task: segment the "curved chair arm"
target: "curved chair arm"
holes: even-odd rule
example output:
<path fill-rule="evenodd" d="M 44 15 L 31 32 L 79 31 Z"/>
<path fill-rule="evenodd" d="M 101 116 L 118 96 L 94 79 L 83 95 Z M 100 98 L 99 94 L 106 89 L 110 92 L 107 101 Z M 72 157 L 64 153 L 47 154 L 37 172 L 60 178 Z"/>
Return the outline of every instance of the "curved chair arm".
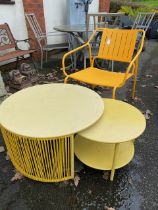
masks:
<path fill-rule="evenodd" d="M 84 48 L 88 46 L 89 52 L 90 63 L 92 66 L 92 62 L 91 49 L 90 43 L 91 41 L 94 37 L 97 31 L 101 31 L 104 29 L 96 29 L 90 37 L 89 39 L 86 43 L 79 47 L 70 51 L 63 56 L 62 61 L 62 69 L 65 76 L 69 76 L 68 75 L 65 70 L 66 70 L 65 63 L 65 61 L 66 57 Z"/>
<path fill-rule="evenodd" d="M 62 59 L 62 69 L 65 76 L 69 76 L 68 75 L 66 72 L 65 61 L 68 56 L 84 48 L 88 46 L 90 49 L 90 45 L 88 41 L 87 43 L 86 43 L 83 45 L 70 51 L 65 54 L 64 55 Z"/>

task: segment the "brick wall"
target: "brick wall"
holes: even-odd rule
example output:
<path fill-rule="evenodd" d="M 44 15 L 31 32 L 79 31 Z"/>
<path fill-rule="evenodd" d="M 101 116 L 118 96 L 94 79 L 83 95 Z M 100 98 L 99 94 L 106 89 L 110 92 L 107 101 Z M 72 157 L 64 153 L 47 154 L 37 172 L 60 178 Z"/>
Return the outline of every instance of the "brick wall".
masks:
<path fill-rule="evenodd" d="M 99 0 L 99 11 L 102 12 L 109 12 L 110 6 L 110 0 Z"/>
<path fill-rule="evenodd" d="M 45 24 L 44 13 L 43 4 L 43 0 L 23 0 L 24 12 L 27 13 L 35 13 L 36 16 L 41 28 L 44 33 L 46 32 Z M 28 23 L 27 24 L 28 33 L 29 37 L 30 37 L 34 39 L 35 38 L 33 33 Z M 40 53 L 38 52 L 39 53 L 35 53 L 34 57 L 35 59 L 40 57 Z"/>

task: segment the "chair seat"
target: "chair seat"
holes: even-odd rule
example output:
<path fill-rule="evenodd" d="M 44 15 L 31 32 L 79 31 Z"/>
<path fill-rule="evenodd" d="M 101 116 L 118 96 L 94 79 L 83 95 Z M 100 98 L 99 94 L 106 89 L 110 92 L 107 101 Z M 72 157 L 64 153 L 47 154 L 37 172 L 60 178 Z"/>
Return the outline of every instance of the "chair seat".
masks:
<path fill-rule="evenodd" d="M 0 57 L 0 63 L 2 61 L 6 61 L 10 59 L 20 57 L 25 55 L 30 54 L 36 51 L 34 50 L 13 50 L 15 51 L 8 52 L 5 54 L 1 56 Z"/>
<path fill-rule="evenodd" d="M 93 67 L 89 67 L 89 68 L 80 71 L 69 75 L 69 79 L 70 78 L 84 82 L 89 84 L 96 85 L 112 87 L 118 87 L 122 86 L 122 83 L 124 79 L 125 73 L 115 72 L 110 72 L 105 70 L 101 70 Z M 129 73 L 127 77 L 127 79 L 134 75 L 130 73 Z"/>

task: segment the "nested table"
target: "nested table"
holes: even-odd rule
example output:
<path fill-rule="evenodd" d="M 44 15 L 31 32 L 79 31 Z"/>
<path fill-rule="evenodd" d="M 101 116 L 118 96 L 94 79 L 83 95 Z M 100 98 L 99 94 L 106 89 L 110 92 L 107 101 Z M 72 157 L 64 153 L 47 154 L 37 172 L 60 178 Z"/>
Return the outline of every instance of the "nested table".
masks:
<path fill-rule="evenodd" d="M 99 95 L 90 89 L 78 85 L 58 84 L 49 84 L 45 85 L 40 85 L 25 89 L 22 90 L 8 97 L 0 106 L 0 123 L 2 132 L 11 160 L 16 168 L 23 174 L 28 177 L 39 181 L 52 182 L 60 181 L 73 178 L 74 174 L 74 134 L 88 127 L 97 121 L 101 116 L 104 109 L 104 105 L 103 101 Z"/>
<path fill-rule="evenodd" d="M 104 99 L 105 109 L 104 113 L 99 121 L 98 121 L 87 129 L 83 131 L 79 132 L 75 139 L 75 153 L 78 158 L 84 163 L 89 166 L 97 169 L 106 170 L 111 170 L 111 175 L 110 180 L 112 181 L 114 176 L 115 170 L 122 167 L 127 164 L 131 161 L 134 155 L 134 139 L 135 139 L 142 134 L 146 126 L 145 116 L 135 107 L 127 103 L 120 101 L 112 99 Z"/>

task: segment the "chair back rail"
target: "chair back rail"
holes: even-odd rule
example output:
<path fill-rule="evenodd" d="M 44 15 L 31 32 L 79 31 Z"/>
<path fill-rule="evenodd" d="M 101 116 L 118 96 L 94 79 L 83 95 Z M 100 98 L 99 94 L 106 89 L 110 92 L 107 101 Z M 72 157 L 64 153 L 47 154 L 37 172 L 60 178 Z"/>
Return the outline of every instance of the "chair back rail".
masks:
<path fill-rule="evenodd" d="M 138 14 L 133 24 L 132 29 L 142 29 L 146 32 L 148 29 L 153 18 L 155 14 L 154 12 L 149 13 L 145 13 L 145 12 L 143 13 L 138 13 Z"/>
<path fill-rule="evenodd" d="M 98 56 L 99 57 L 103 59 L 113 60 L 118 61 L 126 62 L 130 62 L 132 59 L 134 51 L 138 33 L 138 30 L 116 30 L 118 29 L 112 30 L 107 28 L 103 30 L 100 46 Z"/>
<path fill-rule="evenodd" d="M 17 47 L 16 46 L 15 40 L 7 23 L 3 23 L 5 24 L 0 24 L 0 51 L 1 51 L 9 49 Z"/>
<path fill-rule="evenodd" d="M 42 35 L 43 37 L 43 33 L 41 28 L 34 13 L 28 13 L 30 14 L 26 13 L 25 12 L 25 16 L 30 26 L 34 33 L 36 38 L 39 39 Z"/>

